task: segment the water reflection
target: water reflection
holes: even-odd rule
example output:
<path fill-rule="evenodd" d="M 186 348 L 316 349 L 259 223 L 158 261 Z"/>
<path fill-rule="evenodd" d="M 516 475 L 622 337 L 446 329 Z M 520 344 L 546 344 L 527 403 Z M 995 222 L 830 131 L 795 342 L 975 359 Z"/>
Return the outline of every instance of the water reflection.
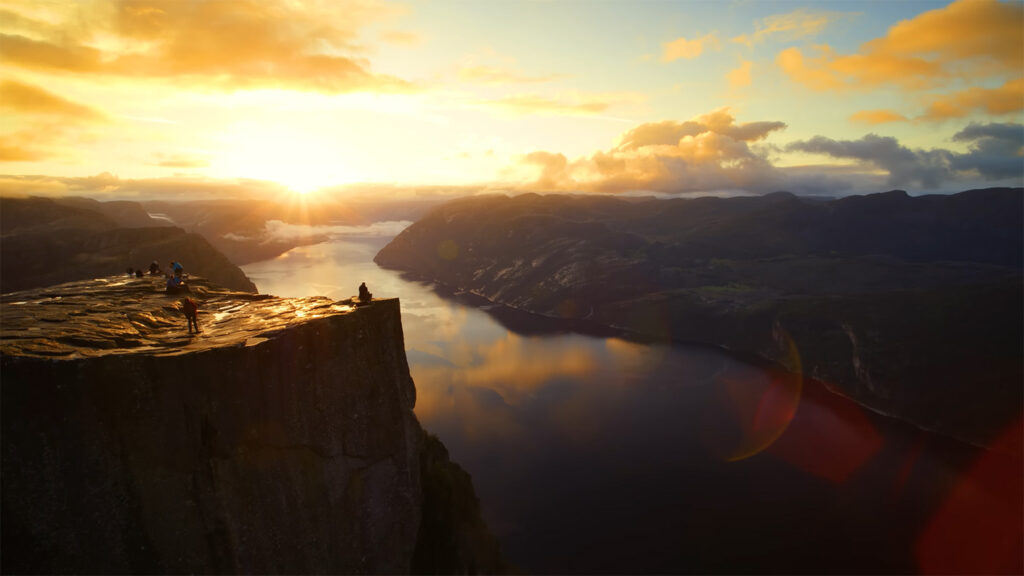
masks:
<path fill-rule="evenodd" d="M 965 513 L 958 492 L 980 451 L 871 414 L 797 374 L 749 366 L 713 349 L 672 347 L 628 341 L 597 327 L 564 324 L 487 306 L 468 297 L 442 296 L 434 287 L 376 267 L 371 258 L 387 242 L 385 238 L 348 239 L 295 249 L 280 258 L 243 267 L 261 291 L 290 297 L 321 294 L 337 299 L 352 296 L 362 281 L 378 296 L 400 296 L 409 363 L 418 391 L 416 411 L 425 428 L 437 434 L 472 475 L 488 521 L 512 561 L 529 572 L 878 572 L 908 572 L 934 568 L 951 519 L 983 524 L 983 505 Z M 972 482 L 988 502 L 1013 504 L 1020 488 Z M 996 552 L 1020 551 L 1020 505 L 999 527 L 1010 547 Z M 1020 480 L 1010 461 L 998 456 L 1004 478 Z M 799 366 L 798 350 L 791 349 L 790 367 Z M 951 493 L 956 503 L 943 507 Z M 572 327 L 591 335 L 566 332 Z"/>

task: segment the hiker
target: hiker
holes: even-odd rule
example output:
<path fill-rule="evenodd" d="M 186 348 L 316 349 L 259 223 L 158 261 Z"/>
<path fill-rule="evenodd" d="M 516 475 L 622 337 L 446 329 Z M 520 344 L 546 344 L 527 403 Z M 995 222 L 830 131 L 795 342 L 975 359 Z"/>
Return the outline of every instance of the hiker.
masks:
<path fill-rule="evenodd" d="M 190 290 L 188 286 L 184 282 L 180 274 L 176 274 L 168 277 L 166 288 L 166 292 L 169 294 L 173 294 L 181 292 L 189 292 Z"/>
<path fill-rule="evenodd" d="M 362 302 L 370 302 L 372 299 L 372 295 L 369 291 L 364 281 L 359 287 L 359 292 L 358 299 Z"/>
<path fill-rule="evenodd" d="M 200 330 L 198 326 L 197 315 L 198 307 L 196 302 L 192 298 L 186 297 L 181 300 L 183 312 L 187 320 L 189 333 L 193 332 L 193 325 L 195 328 L 195 333 L 200 333 Z"/>
<path fill-rule="evenodd" d="M 172 262 L 172 268 L 174 275 L 178 275 L 182 274 L 183 270 L 183 268 L 182 264 L 176 261 Z"/>

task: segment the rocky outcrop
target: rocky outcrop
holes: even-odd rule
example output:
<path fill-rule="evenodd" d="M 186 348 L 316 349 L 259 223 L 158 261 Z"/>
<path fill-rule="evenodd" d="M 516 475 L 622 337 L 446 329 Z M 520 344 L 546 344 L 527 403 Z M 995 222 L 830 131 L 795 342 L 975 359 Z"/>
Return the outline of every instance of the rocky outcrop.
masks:
<path fill-rule="evenodd" d="M 1021 415 L 1024 335 L 1021 270 L 1024 229 L 1024 189 L 988 189 L 947 196 L 911 197 L 901 191 L 829 201 L 805 200 L 784 192 L 757 198 L 670 200 L 528 195 L 465 198 L 440 206 L 397 236 L 374 260 L 380 265 L 409 272 L 511 307 L 544 315 L 620 328 L 641 337 L 663 341 L 708 343 L 805 372 L 866 405 L 956 437 L 983 444 Z M 799 354 L 799 367 L 789 360 L 793 347 Z"/>
<path fill-rule="evenodd" d="M 165 269 L 171 260 L 184 263 L 187 272 L 205 277 L 222 286 L 236 290 L 256 292 L 256 287 L 242 271 L 201 236 L 173 227 L 121 227 L 121 220 L 133 218 L 134 211 L 108 209 L 106 214 L 91 209 L 89 203 L 64 204 L 41 198 L 2 198 L 0 202 L 2 241 L 0 245 L 0 292 L 8 292 L 125 272 L 127 268 L 147 268 L 154 259 Z"/>
<path fill-rule="evenodd" d="M 421 474 L 423 433 L 413 413 L 415 390 L 406 362 L 398 300 L 375 300 L 366 306 L 320 298 L 286 299 L 228 291 L 194 278 L 193 298 L 199 301 L 200 335 L 187 334 L 178 299 L 162 294 L 160 280 L 111 277 L 2 296 L 2 539 L 4 571 L 19 573 L 409 573 L 420 535 L 424 501 Z"/>

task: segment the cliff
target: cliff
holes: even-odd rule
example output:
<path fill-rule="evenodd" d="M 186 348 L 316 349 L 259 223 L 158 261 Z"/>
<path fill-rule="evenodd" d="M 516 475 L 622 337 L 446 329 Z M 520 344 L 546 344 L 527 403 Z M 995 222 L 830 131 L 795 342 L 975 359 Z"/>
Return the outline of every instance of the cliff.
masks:
<path fill-rule="evenodd" d="M 413 273 L 504 305 L 548 316 L 621 328 L 638 336 L 661 341 L 707 343 L 781 364 L 815 378 L 870 407 L 972 442 L 985 444 L 1020 415 L 1024 337 L 1021 264 L 1024 235 L 1024 189 L 988 189 L 947 196 L 910 197 L 901 191 L 835 200 L 806 200 L 784 192 L 756 198 L 667 200 L 561 196 L 473 197 L 439 206 L 399 235 L 374 258 L 379 265 Z M 799 366 L 790 361 L 791 342 L 799 353 Z"/>
<path fill-rule="evenodd" d="M 222 286 L 236 290 L 256 292 L 256 287 L 242 271 L 201 236 L 175 227 L 122 227 L 126 221 L 138 222 L 140 218 L 134 206 L 122 207 L 116 203 L 58 202 L 41 198 L 1 198 L 0 203 L 0 293 L 125 272 L 127 268 L 147 268 L 154 259 L 165 269 L 172 259 L 184 263 L 187 272 L 205 277 Z M 104 206 L 104 211 L 92 210 L 93 204 Z"/>
<path fill-rule="evenodd" d="M 424 434 L 412 411 L 416 394 L 406 361 L 398 299 L 378 300 L 363 306 L 321 298 L 286 299 L 229 291 L 197 279 L 192 282 L 202 334 L 189 335 L 177 299 L 162 294 L 160 279 L 110 277 L 2 295 L 2 543 L 4 572 L 203 573 L 406 573 L 414 568 L 413 558 L 422 530 L 424 499 L 421 469 Z M 460 497 L 476 501 L 471 489 Z"/>

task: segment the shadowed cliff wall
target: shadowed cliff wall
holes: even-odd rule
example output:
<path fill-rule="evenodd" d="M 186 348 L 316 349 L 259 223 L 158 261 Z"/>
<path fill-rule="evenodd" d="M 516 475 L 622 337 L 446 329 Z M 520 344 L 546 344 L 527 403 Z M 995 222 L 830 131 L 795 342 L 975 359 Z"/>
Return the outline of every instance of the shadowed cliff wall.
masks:
<path fill-rule="evenodd" d="M 421 519 L 419 455 L 423 434 L 412 411 L 416 397 L 405 356 L 398 301 L 389 299 L 343 314 L 313 320 L 234 345 L 169 356 L 140 353 L 60 360 L 7 355 L 2 356 L 2 540 L 4 572 L 205 573 L 408 573 Z"/>

